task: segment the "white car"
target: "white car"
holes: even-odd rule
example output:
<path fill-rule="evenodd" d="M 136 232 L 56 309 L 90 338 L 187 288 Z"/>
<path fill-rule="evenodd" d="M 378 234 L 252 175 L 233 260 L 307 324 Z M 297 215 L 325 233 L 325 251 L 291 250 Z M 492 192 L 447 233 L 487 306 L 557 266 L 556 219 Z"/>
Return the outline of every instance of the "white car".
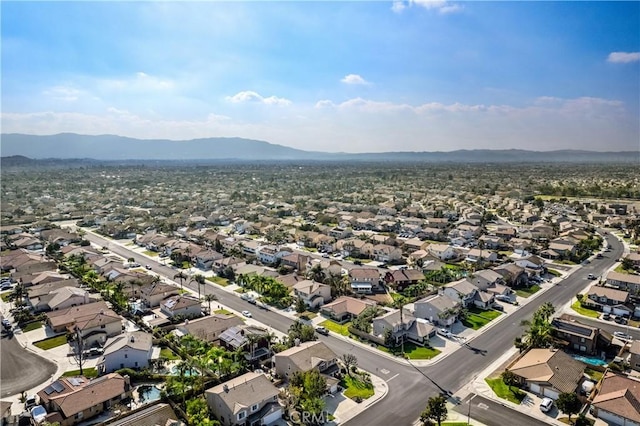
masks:
<path fill-rule="evenodd" d="M 541 402 L 540 406 L 540 410 L 543 412 L 547 413 L 548 412 L 552 409 L 554 403 L 552 399 L 547 397 L 545 397 Z"/>
<path fill-rule="evenodd" d="M 242 311 L 242 315 L 246 317 L 251 318 L 252 316 L 252 314 L 248 311 L 244 310 L 246 311 Z"/>
<path fill-rule="evenodd" d="M 622 340 L 633 340 L 633 337 L 623 332 L 617 331 L 613 333 L 614 336 Z"/>
<path fill-rule="evenodd" d="M 453 336 L 451 332 L 448 330 L 444 328 L 442 328 L 437 330 L 437 333 L 447 338 L 451 338 Z"/>

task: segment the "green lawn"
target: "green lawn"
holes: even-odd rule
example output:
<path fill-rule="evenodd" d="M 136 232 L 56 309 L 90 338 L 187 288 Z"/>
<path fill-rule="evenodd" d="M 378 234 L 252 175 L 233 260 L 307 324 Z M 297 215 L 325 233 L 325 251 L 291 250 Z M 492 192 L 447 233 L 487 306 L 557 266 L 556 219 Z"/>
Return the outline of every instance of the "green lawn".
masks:
<path fill-rule="evenodd" d="M 169 360 L 179 360 L 182 359 L 169 348 L 162 348 L 160 353 L 160 357 Z"/>
<path fill-rule="evenodd" d="M 206 281 L 207 280 L 223 287 L 225 287 L 230 284 L 229 283 L 228 279 L 216 276 L 211 276 L 213 277 L 206 277 Z"/>
<path fill-rule="evenodd" d="M 0 297 L 1 298 L 3 302 L 8 303 L 10 302 L 9 298 L 12 293 L 12 292 L 8 291 L 10 292 L 3 293 Z"/>
<path fill-rule="evenodd" d="M 361 381 L 355 376 L 345 375 L 343 379 L 340 381 L 340 385 L 345 388 L 344 395 L 352 399 L 359 397 L 363 399 L 366 399 L 372 396 L 374 393 L 373 384 L 367 384 Z"/>
<path fill-rule="evenodd" d="M 468 314 L 466 318 L 462 322 L 464 326 L 477 330 L 484 326 L 494 319 L 500 316 L 502 314 L 498 311 L 492 310 L 484 311 L 476 309 L 470 309 Z"/>
<path fill-rule="evenodd" d="M 142 252 L 144 254 L 151 257 L 155 257 L 159 255 L 159 253 L 154 251 L 146 250 Z"/>
<path fill-rule="evenodd" d="M 317 315 L 317 314 L 313 312 L 307 311 L 304 312 L 296 314 L 296 316 L 302 319 L 310 320 L 318 316 Z"/>
<path fill-rule="evenodd" d="M 243 293 L 245 293 L 245 289 L 241 287 L 239 287 L 235 289 L 234 292 Z"/>
<path fill-rule="evenodd" d="M 437 349 L 429 347 L 423 347 L 410 343 L 405 343 L 404 348 L 406 356 L 410 359 L 430 359 L 436 356 L 442 352 Z"/>
<path fill-rule="evenodd" d="M 622 264 L 620 264 L 613 270 L 616 272 L 624 274 L 633 274 L 634 272 L 632 269 L 630 270 L 623 268 Z"/>
<path fill-rule="evenodd" d="M 41 328 L 43 324 L 39 321 L 38 321 L 27 324 L 23 329 L 22 327 L 22 332 L 27 332 Z"/>
<path fill-rule="evenodd" d="M 322 326 L 333 332 L 340 334 L 344 336 L 348 336 L 350 334 L 347 328 L 351 325 L 351 321 L 344 324 L 338 324 L 337 322 L 330 320 L 325 320 L 324 322 L 320 323 L 320 326 Z"/>
<path fill-rule="evenodd" d="M 582 307 L 580 302 L 576 300 L 571 306 L 572 309 L 576 312 L 582 315 L 592 318 L 597 318 L 600 316 L 600 312 L 595 310 L 583 307 Z"/>
<path fill-rule="evenodd" d="M 418 346 L 412 343 L 404 343 L 404 354 L 407 358 L 412 359 L 430 359 L 436 356 L 442 352 L 437 349 L 429 347 L 424 347 Z M 402 347 L 401 346 L 394 348 L 388 348 L 379 344 L 376 348 L 382 351 L 398 356 L 401 354 Z"/>
<path fill-rule="evenodd" d="M 214 311 L 214 314 L 221 314 L 228 315 L 233 313 L 229 311 L 224 309 L 219 309 Z"/>
<path fill-rule="evenodd" d="M 558 271 L 554 269 L 547 269 L 547 272 L 557 277 L 561 276 L 562 274 Z"/>
<path fill-rule="evenodd" d="M 442 426 L 468 426 L 468 423 L 466 422 L 444 422 L 443 421 Z"/>
<path fill-rule="evenodd" d="M 514 387 L 509 388 L 503 381 L 502 378 L 490 379 L 484 379 L 496 395 L 501 398 L 520 405 L 526 394 L 520 390 Z"/>
<path fill-rule="evenodd" d="M 63 345 L 67 343 L 67 339 L 66 335 L 57 336 L 39 341 L 34 343 L 34 347 L 35 346 L 41 349 L 46 350 L 54 348 Z"/>
<path fill-rule="evenodd" d="M 97 368 L 93 367 L 91 368 L 83 368 L 83 376 L 87 378 L 94 378 L 98 376 Z M 73 370 L 67 371 L 61 375 L 63 376 L 61 377 L 68 377 L 79 376 L 80 374 L 80 370 L 79 369 L 77 370 Z"/>
<path fill-rule="evenodd" d="M 603 372 L 596 371 L 589 368 L 586 368 L 584 371 L 585 374 L 589 376 L 592 380 L 594 380 L 596 383 L 600 381 L 603 376 Z"/>
<path fill-rule="evenodd" d="M 532 287 L 519 289 L 516 290 L 516 294 L 521 297 L 527 298 L 539 291 L 541 288 L 537 285 L 533 285 Z"/>

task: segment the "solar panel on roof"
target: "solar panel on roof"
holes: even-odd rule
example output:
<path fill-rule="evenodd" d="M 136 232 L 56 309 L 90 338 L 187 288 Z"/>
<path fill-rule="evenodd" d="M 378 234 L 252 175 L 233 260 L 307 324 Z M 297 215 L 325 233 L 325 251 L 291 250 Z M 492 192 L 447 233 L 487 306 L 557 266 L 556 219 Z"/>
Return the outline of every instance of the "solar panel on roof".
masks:
<path fill-rule="evenodd" d="M 57 381 L 53 383 L 52 383 L 51 387 L 57 392 L 61 392 L 63 391 L 65 387 L 64 386 L 61 382 Z"/>
<path fill-rule="evenodd" d="M 54 390 L 52 386 L 47 386 L 44 390 L 45 394 L 48 395 L 49 395 L 54 392 Z"/>

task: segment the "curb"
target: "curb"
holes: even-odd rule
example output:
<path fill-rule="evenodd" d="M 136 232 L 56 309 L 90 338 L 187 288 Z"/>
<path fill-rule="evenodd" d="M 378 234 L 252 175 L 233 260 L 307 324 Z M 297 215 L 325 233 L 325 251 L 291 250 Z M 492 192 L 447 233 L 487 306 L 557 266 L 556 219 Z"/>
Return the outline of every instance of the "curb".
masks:
<path fill-rule="evenodd" d="M 341 424 L 346 423 L 370 407 L 381 401 L 387 394 L 389 390 L 387 382 L 381 378 L 369 372 L 372 382 L 379 381 L 379 384 L 382 389 L 380 393 L 375 392 L 373 396 L 359 404 L 357 409 L 349 411 L 346 416 L 341 417 L 336 419 L 335 424 Z M 377 388 L 377 385 L 374 385 L 374 392 Z"/>

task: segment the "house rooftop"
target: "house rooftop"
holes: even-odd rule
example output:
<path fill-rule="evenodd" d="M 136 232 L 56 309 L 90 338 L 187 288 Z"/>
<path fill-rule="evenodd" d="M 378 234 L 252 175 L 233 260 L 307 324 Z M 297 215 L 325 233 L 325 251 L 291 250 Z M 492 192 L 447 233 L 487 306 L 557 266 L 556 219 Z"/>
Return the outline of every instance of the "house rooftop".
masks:
<path fill-rule="evenodd" d="M 276 398 L 279 393 L 279 391 L 263 373 L 250 372 L 209 389 L 205 393 L 216 394 L 234 415 L 254 405 L 266 400 Z"/>

